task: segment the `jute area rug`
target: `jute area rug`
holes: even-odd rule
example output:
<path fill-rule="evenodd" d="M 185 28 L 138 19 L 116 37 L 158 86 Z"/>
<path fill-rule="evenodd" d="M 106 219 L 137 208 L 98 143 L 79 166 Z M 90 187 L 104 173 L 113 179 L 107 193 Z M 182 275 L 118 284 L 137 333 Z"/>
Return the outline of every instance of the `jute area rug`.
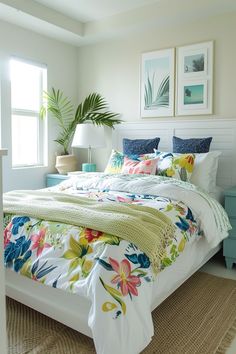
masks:
<path fill-rule="evenodd" d="M 152 313 L 155 329 L 155 335 L 152 341 L 142 354 L 216 354 L 224 354 L 233 339 L 236 331 L 236 281 L 217 277 L 204 273 L 198 272 L 185 283 Z M 39 313 L 8 298 L 7 302 L 8 318 L 9 354 L 80 354 L 95 353 L 93 341 L 89 338 Z"/>

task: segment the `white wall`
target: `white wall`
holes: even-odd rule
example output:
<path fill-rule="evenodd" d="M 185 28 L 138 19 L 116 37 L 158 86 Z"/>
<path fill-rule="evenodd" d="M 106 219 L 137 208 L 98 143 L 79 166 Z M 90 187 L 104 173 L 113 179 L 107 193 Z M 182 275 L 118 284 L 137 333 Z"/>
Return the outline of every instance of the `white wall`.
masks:
<path fill-rule="evenodd" d="M 0 242 L 0 329 L 1 327 L 0 334 L 0 346 L 1 354 L 6 354 L 6 336 L 6 320 L 5 301 L 5 277 L 3 263 L 4 263 L 3 256 L 4 254 L 3 249 L 4 251 L 3 242 L 3 237 L 1 237 Z M 2 155 L 6 153 L 0 150 L 0 232 L 2 236 L 3 234 L 3 223 L 2 204 Z"/>
<path fill-rule="evenodd" d="M 8 157 L 4 159 L 3 177 L 4 191 L 15 189 L 28 189 L 41 188 L 45 186 L 45 173 L 54 171 L 55 159 L 55 153 L 58 147 L 53 141 L 57 136 L 57 127 L 52 119 L 48 121 L 49 132 L 48 140 L 49 156 L 49 163 L 47 167 L 30 168 L 20 169 L 12 169 L 11 164 L 11 119 L 10 96 L 9 65 L 9 58 L 13 55 L 37 62 L 46 64 L 48 69 L 48 88 L 54 87 L 62 89 L 66 95 L 71 97 L 74 102 L 77 97 L 77 79 L 76 75 L 77 71 L 77 48 L 23 29 L 19 27 L 0 21 L 0 67 L 1 89 L 1 146 L 7 148 L 9 152 Z"/>
<path fill-rule="evenodd" d="M 44 187 L 45 173 L 54 171 L 56 145 L 53 141 L 56 137 L 57 128 L 53 121 L 49 120 L 49 167 L 32 168 L 13 170 L 11 165 L 10 86 L 8 70 L 8 61 L 11 55 L 15 55 L 38 62 L 46 63 L 48 67 L 48 89 L 52 86 L 60 88 L 77 103 L 81 101 L 88 94 L 94 91 L 101 93 L 110 104 L 110 109 L 121 114 L 121 118 L 126 121 L 137 121 L 141 119 L 139 111 L 140 103 L 140 65 L 141 53 L 153 50 L 168 48 L 204 41 L 214 40 L 214 114 L 212 119 L 236 117 L 235 113 L 236 49 L 235 35 L 236 31 L 236 13 L 209 18 L 196 22 L 180 24 L 172 27 L 170 25 L 157 28 L 153 27 L 135 34 L 130 34 L 122 39 L 113 39 L 79 48 L 74 47 L 29 31 L 13 25 L 0 21 L 0 59 L 2 140 L 1 145 L 9 149 L 9 155 L 4 163 L 4 190 L 16 189 L 39 188 Z M 107 129 L 107 149 L 99 149 L 93 153 L 93 159 L 97 164 L 98 170 L 104 170 L 111 148 L 111 131 Z M 87 155 L 86 151 L 81 149 L 75 149 L 80 163 L 86 161 Z M 192 119 L 186 116 L 181 119 Z M 166 118 L 172 121 L 176 118 Z"/>
<path fill-rule="evenodd" d="M 137 121 L 141 119 L 139 111 L 140 107 L 140 65 L 141 53 L 149 51 L 180 46 L 210 40 L 214 40 L 214 97 L 213 102 L 214 115 L 212 119 L 219 117 L 236 117 L 235 103 L 236 85 L 236 43 L 235 39 L 236 27 L 236 13 L 218 16 L 191 23 L 186 23 L 174 27 L 168 26 L 163 26 L 163 28 L 153 28 L 134 35 L 130 35 L 123 39 L 114 39 L 106 42 L 79 48 L 78 53 L 78 61 L 79 65 L 78 76 L 79 87 L 78 85 L 79 100 L 90 92 L 96 91 L 104 95 L 107 100 L 110 104 L 111 109 L 122 114 L 122 119 L 126 121 Z M 95 152 L 95 162 L 97 162 L 98 167 L 101 171 L 106 164 L 106 160 L 109 155 L 110 142 L 107 151 Z M 191 117 L 184 117 L 181 119 L 191 119 Z M 174 121 L 174 118 L 166 118 L 170 120 Z M 102 160 L 100 157 L 102 152 Z"/>

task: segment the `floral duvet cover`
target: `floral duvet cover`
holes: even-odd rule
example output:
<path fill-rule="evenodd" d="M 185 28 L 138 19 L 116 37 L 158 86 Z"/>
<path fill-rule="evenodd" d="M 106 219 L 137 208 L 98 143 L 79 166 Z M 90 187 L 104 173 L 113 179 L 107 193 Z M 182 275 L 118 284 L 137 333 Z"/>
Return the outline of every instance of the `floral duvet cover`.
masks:
<path fill-rule="evenodd" d="M 115 236 L 87 228 L 32 218 L 26 215 L 5 215 L 4 219 L 5 227 L 4 233 L 5 259 L 5 265 L 14 271 L 33 280 L 55 288 L 61 289 L 90 298 L 92 304 L 89 315 L 88 323 L 91 328 L 97 353 L 102 354 L 118 353 L 123 354 L 136 354 L 143 350 L 150 341 L 153 334 L 153 327 L 151 313 L 152 288 L 155 277 L 149 258 L 135 245 Z M 186 244 L 190 244 L 198 239 L 205 233 L 212 245 L 225 237 L 229 228 L 228 220 L 223 209 L 217 203 L 189 184 L 155 176 L 143 176 L 91 174 L 88 180 L 86 173 L 50 189 L 62 193 L 68 193 L 94 199 L 99 202 L 126 203 L 148 206 L 160 210 L 170 218 L 175 226 L 175 233 L 173 239 L 166 246 L 166 252 L 161 261 L 160 272 L 165 268 L 173 264 L 178 256 L 184 251 Z M 217 231 L 216 240 L 212 238 L 210 230 Z M 208 214 L 208 222 L 204 214 Z"/>

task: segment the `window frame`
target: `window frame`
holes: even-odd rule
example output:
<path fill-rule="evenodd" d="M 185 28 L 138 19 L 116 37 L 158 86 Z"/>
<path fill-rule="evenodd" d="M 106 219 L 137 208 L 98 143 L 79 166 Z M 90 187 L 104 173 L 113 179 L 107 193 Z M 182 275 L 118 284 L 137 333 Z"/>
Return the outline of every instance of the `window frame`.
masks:
<path fill-rule="evenodd" d="M 27 116 L 36 117 L 37 119 L 37 162 L 33 164 L 26 164 L 28 163 L 20 164 L 13 164 L 13 158 L 11 162 L 13 169 L 28 168 L 37 167 L 43 167 L 48 165 L 48 142 L 47 135 L 48 137 L 47 126 L 47 116 L 42 120 L 39 115 L 40 110 L 32 110 L 28 109 L 16 108 L 12 106 L 12 99 L 11 102 L 11 126 L 12 124 L 13 115 L 16 116 Z M 40 97 L 39 104 L 40 108 L 43 104 L 43 93 L 47 88 L 47 65 L 39 63 L 17 57 L 12 56 L 10 60 L 10 68 L 13 61 L 15 61 L 34 66 L 41 70 L 40 72 L 39 87 Z M 11 140 L 12 149 L 13 151 L 13 140 Z"/>

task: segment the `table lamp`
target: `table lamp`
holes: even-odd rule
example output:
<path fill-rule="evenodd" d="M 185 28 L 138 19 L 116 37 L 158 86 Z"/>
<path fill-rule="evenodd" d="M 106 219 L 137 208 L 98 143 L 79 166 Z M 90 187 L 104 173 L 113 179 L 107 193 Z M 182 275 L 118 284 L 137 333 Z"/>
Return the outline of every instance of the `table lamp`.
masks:
<path fill-rule="evenodd" d="M 87 172 L 95 172 L 96 170 L 96 164 L 92 163 L 91 156 L 91 152 L 92 148 L 101 148 L 106 146 L 105 141 L 104 128 L 103 126 L 99 126 L 89 122 L 87 123 L 81 124 L 77 124 L 75 132 L 72 143 L 72 147 L 85 148 L 89 149 L 88 150 L 88 162 L 82 164 L 82 171 Z"/>

